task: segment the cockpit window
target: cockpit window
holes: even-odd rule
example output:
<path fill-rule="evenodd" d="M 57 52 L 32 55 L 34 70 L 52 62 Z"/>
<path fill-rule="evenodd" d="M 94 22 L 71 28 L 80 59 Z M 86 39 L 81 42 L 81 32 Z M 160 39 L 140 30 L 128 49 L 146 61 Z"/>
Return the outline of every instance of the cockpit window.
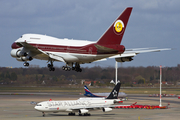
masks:
<path fill-rule="evenodd" d="M 41 104 L 37 104 L 36 106 L 43 106 Z"/>

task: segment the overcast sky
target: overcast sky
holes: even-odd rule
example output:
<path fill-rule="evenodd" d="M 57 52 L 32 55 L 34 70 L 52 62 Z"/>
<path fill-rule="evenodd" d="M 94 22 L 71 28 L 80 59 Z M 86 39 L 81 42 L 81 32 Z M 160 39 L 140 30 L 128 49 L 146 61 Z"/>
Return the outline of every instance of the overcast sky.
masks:
<path fill-rule="evenodd" d="M 136 56 L 133 61 L 124 63 L 121 65 L 125 67 L 130 66 L 157 66 L 161 65 L 169 67 L 176 66 L 180 63 L 180 1 L 178 0 L 106 0 L 34 0 L 0 0 L 0 48 L 1 52 L 0 65 L 2 67 L 12 66 L 13 67 L 23 67 L 23 62 L 19 62 L 15 59 L 10 56 L 11 44 L 16 40 L 23 34 L 28 33 L 44 34 L 59 38 L 71 38 L 75 39 L 95 41 L 99 39 L 99 38 L 121 13 L 126 7 L 133 7 L 133 8 L 125 33 L 123 38 L 122 43 L 127 49 L 132 48 L 157 47 L 158 48 L 175 48 L 174 50 L 168 51 L 148 53 L 143 53 Z M 93 66 L 98 65 L 106 67 L 110 66 L 114 66 L 115 62 L 114 58 L 104 62 L 97 62 L 90 64 L 82 65 L 82 67 L 88 66 L 89 67 Z M 34 60 L 29 63 L 35 65 L 39 65 L 44 68 L 47 65 L 46 61 Z M 61 67 L 65 63 L 56 62 L 55 65 Z"/>

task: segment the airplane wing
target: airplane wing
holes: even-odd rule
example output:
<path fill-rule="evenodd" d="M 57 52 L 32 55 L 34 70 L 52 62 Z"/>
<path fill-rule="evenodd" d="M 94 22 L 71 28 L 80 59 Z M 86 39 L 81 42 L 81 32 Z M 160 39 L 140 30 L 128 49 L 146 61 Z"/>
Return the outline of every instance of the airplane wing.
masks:
<path fill-rule="evenodd" d="M 82 109 L 92 110 L 106 108 L 113 108 L 119 106 L 123 106 L 121 105 L 117 105 L 119 104 L 115 105 L 101 105 L 93 106 L 89 106 L 83 107 L 85 106 L 81 107 L 76 107 L 69 109 L 75 111 Z M 126 106 L 127 106 L 127 105 L 126 104 Z"/>
<path fill-rule="evenodd" d="M 123 60 L 127 61 L 129 61 L 134 60 L 131 58 L 137 55 L 137 54 L 149 52 L 158 52 L 166 50 L 173 50 L 170 48 L 164 48 L 160 49 L 150 48 L 137 48 L 133 49 L 129 49 L 125 50 L 126 51 L 122 54 L 116 55 L 108 58 L 114 58 L 117 60 L 115 61 L 121 62 L 125 62 L 120 58 L 126 58 Z"/>
<path fill-rule="evenodd" d="M 22 46 L 27 50 L 32 52 L 36 54 L 40 54 L 42 53 L 38 50 L 39 49 L 31 45 L 26 42 L 17 42 L 19 43 L 15 43 L 18 44 L 20 46 Z"/>
<path fill-rule="evenodd" d="M 118 104 L 112 105 L 104 105 L 92 106 L 82 107 L 84 108 L 80 107 L 76 107 L 69 110 L 72 111 L 70 110 L 75 111 L 82 109 L 92 110 L 106 108 L 114 108 L 120 106 L 129 106 L 134 105 L 138 102 L 136 102 L 130 105 L 122 105 Z M 68 111 L 68 110 L 67 109 L 67 111 Z"/>
<path fill-rule="evenodd" d="M 26 50 L 30 51 L 33 55 L 41 54 L 45 55 L 45 56 L 50 58 L 61 62 L 65 62 L 63 58 L 60 56 L 47 52 L 41 50 L 31 45 L 26 42 L 20 42 L 16 44 L 20 44 L 18 45 L 23 46 Z"/>

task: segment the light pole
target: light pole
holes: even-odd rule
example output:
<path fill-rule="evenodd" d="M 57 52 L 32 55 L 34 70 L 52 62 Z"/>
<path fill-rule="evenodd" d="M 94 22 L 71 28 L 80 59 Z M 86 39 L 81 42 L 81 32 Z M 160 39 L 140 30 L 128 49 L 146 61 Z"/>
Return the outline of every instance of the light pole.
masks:
<path fill-rule="evenodd" d="M 118 66 L 118 62 L 116 60 L 115 67 L 115 86 L 117 83 L 117 72 Z"/>
<path fill-rule="evenodd" d="M 161 83 L 162 79 L 162 65 L 160 65 L 160 106 L 159 104 L 160 108 L 162 106 L 161 103 L 161 87 L 162 81 Z"/>

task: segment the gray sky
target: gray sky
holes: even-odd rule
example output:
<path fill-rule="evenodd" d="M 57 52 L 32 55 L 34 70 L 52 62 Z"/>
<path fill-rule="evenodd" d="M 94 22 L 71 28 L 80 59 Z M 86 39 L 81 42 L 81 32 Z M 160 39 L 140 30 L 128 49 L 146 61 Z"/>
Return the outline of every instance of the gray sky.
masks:
<path fill-rule="evenodd" d="M 0 3 L 0 53 L 1 57 L 0 62 L 0 66 L 3 67 L 11 66 L 14 67 L 23 67 L 23 62 L 19 62 L 15 59 L 10 56 L 11 44 L 16 40 L 23 34 L 27 33 L 31 33 L 44 34 L 59 38 L 71 38 L 75 39 L 95 41 L 99 39 L 99 38 L 121 13 L 126 7 L 134 7 L 132 12 L 121 44 L 122 44 L 127 48 L 139 48 L 150 47 L 167 48 L 165 47 L 176 48 L 171 51 L 156 52 L 150 53 L 143 53 L 136 56 L 133 61 L 121 64 L 125 67 L 128 66 L 157 66 L 161 65 L 170 67 L 175 66 L 180 63 L 180 21 L 180 0 L 128 0 L 124 1 L 118 0 L 71 0 L 1 0 Z M 114 66 L 116 60 L 110 59 L 105 62 L 97 62 L 90 64 L 82 65 L 82 67 L 88 66 L 89 67 L 96 65 L 104 66 L 106 67 L 110 66 Z M 29 63 L 34 64 L 44 67 L 47 65 L 46 61 L 34 60 Z M 56 62 L 55 65 L 60 66 L 64 65 L 64 63 Z"/>

